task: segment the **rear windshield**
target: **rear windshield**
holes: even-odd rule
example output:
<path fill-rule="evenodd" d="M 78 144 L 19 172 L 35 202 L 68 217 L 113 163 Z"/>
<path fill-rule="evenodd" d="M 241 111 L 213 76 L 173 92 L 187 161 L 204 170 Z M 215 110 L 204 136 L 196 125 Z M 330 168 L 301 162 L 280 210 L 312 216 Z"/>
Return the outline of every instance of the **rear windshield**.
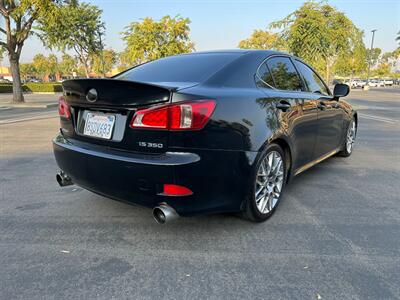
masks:
<path fill-rule="evenodd" d="M 140 65 L 115 77 L 117 79 L 145 82 L 201 82 L 207 79 L 227 64 L 239 57 L 242 53 L 208 53 L 206 54 L 194 54 L 174 56 L 164 58 Z"/>

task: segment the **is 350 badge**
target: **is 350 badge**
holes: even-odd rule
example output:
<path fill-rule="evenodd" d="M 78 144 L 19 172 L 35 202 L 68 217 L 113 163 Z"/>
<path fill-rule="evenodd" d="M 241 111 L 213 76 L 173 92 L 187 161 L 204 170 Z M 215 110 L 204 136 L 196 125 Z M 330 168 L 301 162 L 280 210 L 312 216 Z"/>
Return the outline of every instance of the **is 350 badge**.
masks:
<path fill-rule="evenodd" d="M 164 147 L 162 143 L 145 142 L 138 142 L 138 145 L 141 147 L 152 148 L 156 148 L 160 149 Z"/>

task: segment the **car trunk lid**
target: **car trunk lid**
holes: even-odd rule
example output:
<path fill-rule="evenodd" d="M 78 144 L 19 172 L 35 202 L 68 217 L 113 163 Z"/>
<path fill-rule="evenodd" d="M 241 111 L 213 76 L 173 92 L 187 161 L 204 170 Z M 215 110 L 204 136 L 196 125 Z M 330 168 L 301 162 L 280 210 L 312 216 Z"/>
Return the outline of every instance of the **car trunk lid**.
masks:
<path fill-rule="evenodd" d="M 125 80 L 109 79 L 78 79 L 76 80 L 67 80 L 62 83 L 66 100 L 71 106 L 92 107 L 117 108 L 134 108 L 140 106 L 152 105 L 169 101 L 170 93 L 178 88 L 174 86 L 159 86 L 154 84 L 135 82 Z"/>
<path fill-rule="evenodd" d="M 166 83 L 162 85 L 113 79 L 78 79 L 63 81 L 64 98 L 71 110 L 71 120 L 61 120 L 61 125 L 65 137 L 74 139 L 92 144 L 101 145 L 110 148 L 127 151 L 150 153 L 158 153 L 167 151 L 169 135 L 168 131 L 145 129 L 133 129 L 129 125 L 135 113 L 139 109 L 152 107 L 170 102 L 173 92 L 193 84 Z M 88 124 L 92 124 L 99 120 L 107 120 L 105 126 L 110 126 L 112 132 L 103 136 L 97 135 L 95 131 L 88 129 Z"/>

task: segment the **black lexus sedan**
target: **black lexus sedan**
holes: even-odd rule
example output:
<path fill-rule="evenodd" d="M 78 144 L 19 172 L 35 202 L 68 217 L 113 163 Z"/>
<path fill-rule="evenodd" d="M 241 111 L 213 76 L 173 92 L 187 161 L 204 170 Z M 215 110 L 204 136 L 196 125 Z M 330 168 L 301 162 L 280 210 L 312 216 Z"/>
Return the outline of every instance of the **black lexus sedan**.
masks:
<path fill-rule="evenodd" d="M 350 93 L 347 85 L 337 84 L 332 93 L 318 74 L 308 65 L 298 58 L 280 52 L 260 50 L 233 50 L 186 54 L 164 58 L 134 67 L 110 79 L 78 79 L 63 82 L 64 95 L 59 100 L 61 127 L 59 135 L 53 140 L 55 158 L 61 170 L 56 177 L 61 186 L 76 184 L 95 193 L 119 200 L 153 208 L 153 215 L 157 222 L 163 223 L 174 217 L 223 212 L 238 212 L 252 221 L 264 221 L 274 213 L 282 197 L 285 186 L 291 178 L 333 155 L 349 156 L 352 152 L 357 129 L 357 114 L 348 103 L 339 99 Z"/>

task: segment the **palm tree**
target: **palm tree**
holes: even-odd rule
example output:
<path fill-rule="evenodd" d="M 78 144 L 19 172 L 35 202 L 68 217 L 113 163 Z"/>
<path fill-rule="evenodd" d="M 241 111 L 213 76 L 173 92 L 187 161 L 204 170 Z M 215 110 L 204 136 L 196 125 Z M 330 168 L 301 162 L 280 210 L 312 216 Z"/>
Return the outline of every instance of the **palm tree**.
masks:
<path fill-rule="evenodd" d="M 400 30 L 397 34 L 396 41 L 398 41 L 400 45 Z"/>

